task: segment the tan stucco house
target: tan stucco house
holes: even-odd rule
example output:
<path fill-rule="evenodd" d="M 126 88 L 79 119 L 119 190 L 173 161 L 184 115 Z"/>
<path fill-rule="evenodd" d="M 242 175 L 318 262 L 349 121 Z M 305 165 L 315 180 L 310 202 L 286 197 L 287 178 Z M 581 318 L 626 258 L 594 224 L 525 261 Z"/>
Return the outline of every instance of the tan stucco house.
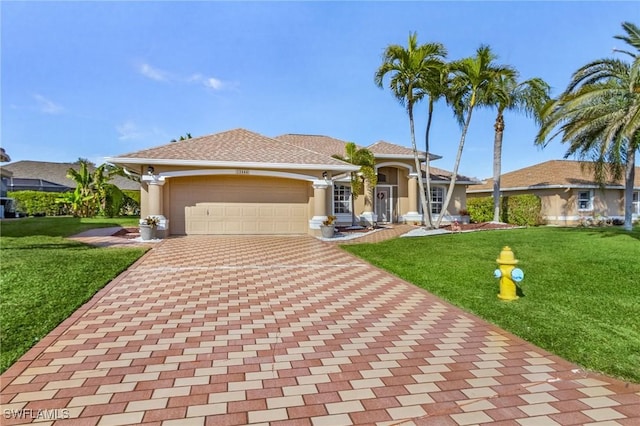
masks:
<path fill-rule="evenodd" d="M 349 176 L 357 167 L 332 157 L 333 153 L 343 155 L 346 142 L 325 136 L 301 135 L 284 135 L 272 138 L 243 129 L 237 129 L 190 139 L 105 159 L 141 175 L 141 214 L 162 216 L 161 223 L 169 234 L 318 234 L 321 224 L 330 215 L 335 215 L 339 224 L 351 224 L 351 212 Z M 411 149 L 385 142 L 379 142 L 368 147 L 375 155 L 379 182 L 374 190 L 366 188 L 368 195 L 358 196 L 355 209 L 358 221 L 365 224 L 403 222 L 416 223 L 421 220 L 418 198 L 418 180 Z M 456 187 L 449 210 L 453 219 L 466 204 L 466 186 L 471 181 L 463 180 Z M 436 201 L 443 197 L 449 174 L 438 169 L 432 176 L 439 181 L 432 193 Z M 442 200 L 433 209 L 442 209 Z"/>
<path fill-rule="evenodd" d="M 604 185 L 600 185 L 595 181 L 590 163 L 586 162 L 566 160 L 552 160 L 501 175 L 501 191 L 503 195 L 533 194 L 541 198 L 542 216 L 546 223 L 558 225 L 575 225 L 585 218 L 602 217 L 624 219 L 624 182 L 610 179 Z M 493 179 L 488 179 L 481 185 L 467 188 L 468 198 L 492 196 Z M 640 218 L 640 167 L 636 167 L 633 198 L 633 220 Z"/>

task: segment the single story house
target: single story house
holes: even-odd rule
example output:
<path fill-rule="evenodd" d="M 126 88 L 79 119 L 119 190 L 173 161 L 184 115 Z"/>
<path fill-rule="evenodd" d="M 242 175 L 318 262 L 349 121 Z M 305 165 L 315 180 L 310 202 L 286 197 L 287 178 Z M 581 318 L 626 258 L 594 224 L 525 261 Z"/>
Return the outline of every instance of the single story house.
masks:
<path fill-rule="evenodd" d="M 598 185 L 593 176 L 592 163 L 580 161 L 564 160 L 552 160 L 501 175 L 501 191 L 503 195 L 533 194 L 541 198 L 543 219 L 549 224 L 564 225 L 575 225 L 585 218 L 606 217 L 624 219 L 624 181 L 610 179 L 603 185 Z M 492 197 L 493 179 L 488 179 L 482 184 L 467 189 L 467 197 Z M 640 167 L 636 167 L 633 197 L 633 219 L 640 219 Z"/>
<path fill-rule="evenodd" d="M 360 168 L 331 156 L 335 154 L 344 155 L 346 142 L 325 136 L 303 135 L 284 135 L 272 138 L 243 129 L 237 129 L 189 139 L 105 159 L 111 163 L 119 165 L 141 175 L 141 215 L 161 215 L 161 227 L 170 234 L 318 234 L 321 224 L 330 215 L 337 215 L 338 223 L 351 224 L 351 212 L 349 176 L 351 172 L 357 172 Z M 374 152 L 379 179 L 375 191 L 368 190 L 370 195 L 357 198 L 356 211 L 358 221 L 365 223 L 419 222 L 421 218 L 418 199 L 418 176 L 410 149 L 385 142 L 379 142 L 367 148 Z M 466 203 L 465 183 L 461 183 L 456 189 L 449 211 L 454 218 Z M 448 182 L 445 176 L 440 183 Z"/>
<path fill-rule="evenodd" d="M 76 186 L 75 182 L 67 177 L 67 172 L 69 168 L 79 169 L 78 163 L 64 163 L 37 161 L 15 161 L 2 167 L 13 174 L 4 180 L 9 191 L 20 191 L 27 190 L 49 192 L 62 192 L 73 191 Z M 121 189 L 128 190 L 139 190 L 140 186 L 138 182 L 126 178 L 121 176 L 114 176 L 111 182 Z M 89 172 L 96 170 L 94 166 L 89 165 Z"/>

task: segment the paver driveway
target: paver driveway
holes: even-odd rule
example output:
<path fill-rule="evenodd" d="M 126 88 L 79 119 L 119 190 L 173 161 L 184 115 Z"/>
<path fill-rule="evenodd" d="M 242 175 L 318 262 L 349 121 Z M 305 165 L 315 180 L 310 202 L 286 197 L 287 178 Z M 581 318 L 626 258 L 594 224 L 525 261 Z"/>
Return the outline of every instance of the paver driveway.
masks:
<path fill-rule="evenodd" d="M 531 424 L 639 424 L 640 388 L 590 374 L 464 312 L 330 245 L 308 237 L 186 237 L 169 239 L 152 250 L 46 338 L 2 376 L 3 424 L 25 423 L 33 417 L 70 417 L 63 424 L 111 425 L 122 424 L 207 425 L 260 423 L 325 425 L 386 423 L 395 424 L 463 425 L 480 423 Z"/>

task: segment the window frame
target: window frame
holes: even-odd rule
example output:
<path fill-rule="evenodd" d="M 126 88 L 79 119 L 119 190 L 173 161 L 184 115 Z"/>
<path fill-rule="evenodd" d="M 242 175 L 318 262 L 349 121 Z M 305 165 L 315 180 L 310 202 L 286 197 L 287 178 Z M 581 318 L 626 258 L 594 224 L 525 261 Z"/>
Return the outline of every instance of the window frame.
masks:
<path fill-rule="evenodd" d="M 334 214 L 352 214 L 351 207 L 351 184 L 334 183 L 333 190 L 333 210 Z"/>
<path fill-rule="evenodd" d="M 577 210 L 580 212 L 589 211 L 593 211 L 594 199 L 593 190 L 589 189 L 584 190 L 578 190 L 576 200 L 577 206 Z M 585 202 L 583 201 L 587 201 L 587 206 L 581 209 L 581 202 Z M 586 193 L 588 196 L 588 200 L 582 199 L 581 195 Z"/>
<path fill-rule="evenodd" d="M 639 215 L 640 215 L 640 191 L 633 190 L 632 201 L 632 214 Z"/>
<path fill-rule="evenodd" d="M 447 190 L 446 186 L 434 185 L 430 187 L 431 193 L 430 199 L 431 203 L 431 215 L 437 215 L 441 214 L 444 209 L 444 202 L 446 198 Z M 434 200 L 434 190 L 438 190 L 441 191 L 441 199 L 438 201 Z M 439 208 L 437 211 L 435 208 L 437 205 Z M 426 193 L 426 187 L 425 190 Z"/>

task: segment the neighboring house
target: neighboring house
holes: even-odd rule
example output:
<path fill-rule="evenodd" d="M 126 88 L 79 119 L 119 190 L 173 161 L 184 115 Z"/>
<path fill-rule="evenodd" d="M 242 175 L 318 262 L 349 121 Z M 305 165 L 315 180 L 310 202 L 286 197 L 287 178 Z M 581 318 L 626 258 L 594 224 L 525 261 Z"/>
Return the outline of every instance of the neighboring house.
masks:
<path fill-rule="evenodd" d="M 5 218 L 5 211 L 9 212 L 9 211 L 14 209 L 13 204 L 14 204 L 13 200 L 7 199 L 7 182 L 12 176 L 12 171 L 7 170 L 4 166 L 0 168 L 0 219 Z M 0 162 L 6 162 L 11 161 L 9 156 L 4 149 L 0 147 Z M 7 217 L 9 214 L 7 212 Z"/>
<path fill-rule="evenodd" d="M 333 154 L 343 155 L 346 142 L 324 136 L 288 135 L 271 138 L 243 129 L 236 129 L 220 133 L 190 139 L 105 159 L 142 175 L 141 196 L 142 216 L 151 215 L 163 216 L 163 227 L 171 234 L 318 234 L 320 226 L 327 216 L 335 214 L 342 224 L 351 224 L 349 173 L 358 171 L 358 167 L 334 158 Z M 379 178 L 375 194 L 358 197 L 356 212 L 359 220 L 366 223 L 377 222 L 415 222 L 420 220 L 417 177 L 410 149 L 380 141 L 370 147 L 376 158 Z M 453 214 L 465 206 L 465 192 L 463 188 L 453 203 Z"/>
<path fill-rule="evenodd" d="M 76 186 L 75 182 L 71 179 L 67 178 L 67 172 L 69 168 L 78 169 L 78 164 L 74 163 L 60 163 L 36 161 L 19 161 L 2 166 L 13 175 L 5 180 L 9 191 L 19 191 L 28 190 L 48 192 L 65 192 L 74 190 Z M 121 189 L 132 190 L 140 190 L 140 184 L 132 180 L 120 176 L 116 176 L 110 181 Z M 89 171 L 93 172 L 96 168 L 89 165 Z"/>
<path fill-rule="evenodd" d="M 501 175 L 501 191 L 503 195 L 533 194 L 541 198 L 542 206 L 542 216 L 546 223 L 560 225 L 575 225 L 585 218 L 595 218 L 601 216 L 611 218 L 624 219 L 624 180 L 615 181 L 610 179 L 602 186 L 595 181 L 590 163 L 586 162 L 565 160 L 552 160 Z M 493 179 L 488 179 L 485 183 L 468 189 L 467 194 L 468 198 L 492 196 Z M 633 219 L 640 217 L 640 167 L 636 167 L 633 200 Z"/>

